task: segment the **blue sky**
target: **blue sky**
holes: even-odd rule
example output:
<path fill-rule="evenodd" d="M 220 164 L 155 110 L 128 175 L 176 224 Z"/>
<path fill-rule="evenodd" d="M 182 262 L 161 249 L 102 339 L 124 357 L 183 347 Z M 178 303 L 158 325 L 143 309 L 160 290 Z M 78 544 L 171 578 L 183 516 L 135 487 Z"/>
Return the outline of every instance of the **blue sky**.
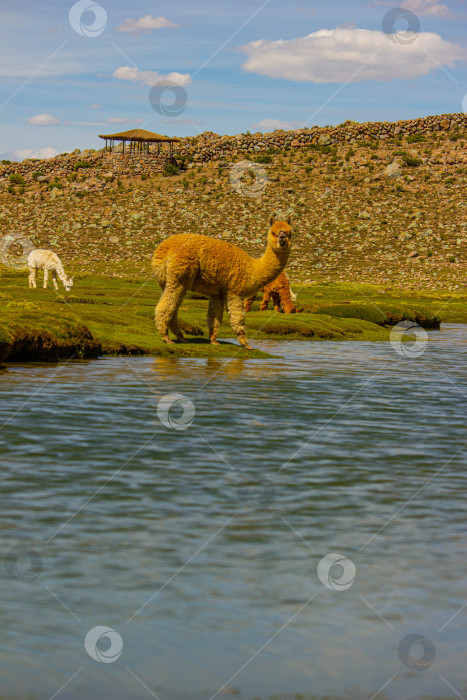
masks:
<path fill-rule="evenodd" d="M 467 88 L 467 4 L 466 0 L 404 0 L 401 4 L 387 0 L 335 0 L 331 3 L 297 0 L 238 0 L 234 3 L 221 0 L 132 0 L 80 0 L 70 24 L 70 9 L 77 3 L 60 1 L 0 0 L 1 23 L 0 68 L 0 154 L 4 157 L 46 156 L 76 148 L 100 147 L 102 143 L 97 135 L 139 127 L 170 135 L 194 135 L 206 130 L 222 134 L 340 123 L 350 118 L 358 121 L 393 120 L 461 111 Z M 152 108 L 149 99 L 150 86 L 166 78 L 182 87 L 187 100 L 178 116 L 164 116 Z M 393 29 L 404 33 L 412 20 L 420 23 L 414 34 L 390 35 L 387 23 L 383 34 L 382 21 L 389 11 L 402 5 L 405 10 Z M 163 104 L 170 103 L 171 93 L 166 93 Z"/>

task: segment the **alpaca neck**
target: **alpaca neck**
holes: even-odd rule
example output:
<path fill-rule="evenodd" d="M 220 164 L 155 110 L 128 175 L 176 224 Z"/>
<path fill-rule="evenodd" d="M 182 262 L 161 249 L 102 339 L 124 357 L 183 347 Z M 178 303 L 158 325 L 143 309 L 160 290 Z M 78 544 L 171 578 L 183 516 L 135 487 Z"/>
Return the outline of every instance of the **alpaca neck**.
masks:
<path fill-rule="evenodd" d="M 62 282 L 64 285 L 68 280 L 67 276 L 65 273 L 64 269 L 62 265 L 57 265 L 56 270 L 59 278 Z"/>
<path fill-rule="evenodd" d="M 253 274 L 252 279 L 256 288 L 259 289 L 273 281 L 282 271 L 285 267 L 287 263 L 289 255 L 289 247 L 285 250 L 274 250 L 269 244 L 265 252 L 262 257 L 253 261 Z"/>

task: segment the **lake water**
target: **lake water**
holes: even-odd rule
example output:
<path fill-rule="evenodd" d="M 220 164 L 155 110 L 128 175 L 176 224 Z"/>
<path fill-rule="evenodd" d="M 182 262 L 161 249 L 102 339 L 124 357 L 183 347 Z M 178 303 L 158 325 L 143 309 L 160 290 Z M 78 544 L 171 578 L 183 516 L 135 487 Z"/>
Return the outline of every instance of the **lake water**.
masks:
<path fill-rule="evenodd" d="M 264 360 L 168 360 L 149 358 L 121 358 L 54 365 L 12 365 L 0 372 L 1 528 L 0 595 L 0 698 L 26 700 L 127 699 L 198 700 L 234 694 L 245 699 L 293 696 L 350 698 L 448 698 L 466 694 L 465 630 L 467 622 L 466 565 L 466 459 L 467 327 L 447 324 L 417 357 L 401 357 L 389 343 L 311 342 L 254 342 L 279 357 Z"/>

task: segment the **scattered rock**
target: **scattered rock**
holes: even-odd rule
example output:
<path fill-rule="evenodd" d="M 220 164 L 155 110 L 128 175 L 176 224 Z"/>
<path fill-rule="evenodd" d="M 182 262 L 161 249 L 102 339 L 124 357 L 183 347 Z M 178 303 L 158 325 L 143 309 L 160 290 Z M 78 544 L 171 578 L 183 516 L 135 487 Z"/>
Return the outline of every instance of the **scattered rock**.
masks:
<path fill-rule="evenodd" d="M 387 166 L 385 170 L 385 172 L 386 176 L 391 177 L 400 177 L 402 174 L 402 169 L 400 165 L 397 161 L 394 161 L 394 162 Z"/>

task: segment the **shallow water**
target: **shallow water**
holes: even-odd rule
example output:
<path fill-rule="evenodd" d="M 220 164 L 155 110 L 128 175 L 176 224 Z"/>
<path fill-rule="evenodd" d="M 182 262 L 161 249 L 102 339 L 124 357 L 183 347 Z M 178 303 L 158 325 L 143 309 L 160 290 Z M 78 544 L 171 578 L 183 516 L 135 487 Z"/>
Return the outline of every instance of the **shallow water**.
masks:
<path fill-rule="evenodd" d="M 417 358 L 402 357 L 387 343 L 261 341 L 254 344 L 282 357 L 266 360 L 177 360 L 122 358 L 48 365 L 12 365 L 0 372 L 1 528 L 1 588 L 0 697 L 40 699 L 112 698 L 207 699 L 237 690 L 241 699 L 302 693 L 320 696 L 379 698 L 454 697 L 467 691 L 465 659 L 466 464 L 467 326 L 445 325 Z M 190 401 L 167 415 L 184 430 L 163 426 L 156 410 L 162 397 L 176 392 Z M 99 625 L 116 630 L 109 653 L 109 638 L 87 643 L 91 653 L 115 655 L 108 664 L 93 660 L 83 645 L 88 631 Z M 330 553 L 341 554 L 341 565 L 322 562 L 318 576 L 317 565 Z M 428 639 L 423 648 L 405 637 L 416 632 Z"/>

